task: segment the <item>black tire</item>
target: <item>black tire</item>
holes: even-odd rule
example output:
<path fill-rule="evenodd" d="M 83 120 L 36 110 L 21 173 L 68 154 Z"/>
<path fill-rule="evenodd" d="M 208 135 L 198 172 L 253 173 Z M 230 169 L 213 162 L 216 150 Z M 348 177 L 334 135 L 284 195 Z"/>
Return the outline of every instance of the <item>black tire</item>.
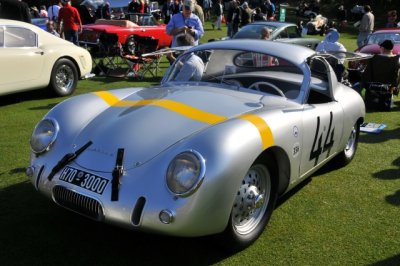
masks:
<path fill-rule="evenodd" d="M 353 159 L 356 153 L 358 145 L 360 129 L 360 124 L 356 123 L 352 128 L 350 135 L 347 142 L 346 146 L 343 151 L 342 151 L 336 156 L 335 161 L 335 162 L 338 167 L 342 167 L 348 165 Z"/>
<path fill-rule="evenodd" d="M 246 174 L 238 190 L 231 213 L 227 227 L 222 233 L 216 236 L 219 244 L 226 250 L 232 252 L 236 252 L 244 249 L 251 245 L 262 233 L 267 225 L 274 209 L 277 196 L 277 192 L 275 183 L 275 179 L 271 176 L 271 172 L 267 166 L 259 162 L 255 162 L 250 168 Z"/>
<path fill-rule="evenodd" d="M 77 69 L 74 63 L 70 60 L 65 58 L 59 60 L 54 64 L 51 75 L 50 79 L 49 88 L 52 92 L 59 96 L 66 96 L 72 94 L 76 88 L 77 84 L 79 78 Z"/>
<path fill-rule="evenodd" d="M 127 38 L 125 43 L 124 48 L 125 53 L 130 54 L 135 54 L 136 50 L 136 46 L 135 37 L 132 35 Z"/>

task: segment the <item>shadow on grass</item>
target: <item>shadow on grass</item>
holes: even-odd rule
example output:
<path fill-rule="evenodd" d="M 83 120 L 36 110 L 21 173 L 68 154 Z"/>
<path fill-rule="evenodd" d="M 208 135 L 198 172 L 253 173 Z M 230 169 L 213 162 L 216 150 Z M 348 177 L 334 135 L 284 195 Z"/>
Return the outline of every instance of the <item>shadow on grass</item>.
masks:
<path fill-rule="evenodd" d="M 27 181 L 22 183 L 0 190 L 0 247 L 1 253 L 0 258 L 3 265 L 124 265 L 209 265 L 222 260 L 229 255 L 224 253 L 214 245 L 209 237 L 193 238 L 180 238 L 148 234 L 122 229 L 93 221 L 59 207 L 38 193 L 30 183 Z"/>
<path fill-rule="evenodd" d="M 400 157 L 398 158 L 392 162 L 392 166 L 393 165 L 397 167 L 397 169 L 387 169 L 374 173 L 373 172 L 373 177 L 378 179 L 385 180 L 395 180 L 400 179 Z M 386 196 L 385 198 L 386 202 L 387 202 L 395 206 L 400 206 L 400 189 L 392 194 Z"/>
<path fill-rule="evenodd" d="M 391 139 L 399 139 L 400 133 L 400 127 L 398 127 L 390 130 L 384 129 L 381 133 L 377 134 L 365 133 L 361 133 L 359 138 L 359 142 L 366 143 L 379 143 L 387 141 Z"/>
<path fill-rule="evenodd" d="M 370 266 L 387 266 L 400 265 L 400 254 L 399 254 L 392 257 L 386 259 L 382 261 L 377 262 L 369 265 Z"/>
<path fill-rule="evenodd" d="M 0 96 L 0 106 L 5 106 L 14 104 L 19 103 L 24 101 L 33 100 L 48 99 L 53 98 L 55 97 L 54 93 L 53 93 L 47 89 L 39 89 L 35 90 L 16 93 L 3 96 Z"/>

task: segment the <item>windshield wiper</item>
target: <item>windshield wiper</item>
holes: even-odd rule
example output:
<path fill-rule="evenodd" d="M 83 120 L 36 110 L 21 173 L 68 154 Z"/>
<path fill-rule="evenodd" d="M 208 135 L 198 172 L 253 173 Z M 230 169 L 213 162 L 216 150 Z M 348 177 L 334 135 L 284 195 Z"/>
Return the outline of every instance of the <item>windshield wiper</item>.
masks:
<path fill-rule="evenodd" d="M 74 160 L 85 150 L 93 143 L 92 141 L 88 141 L 87 143 L 80 148 L 75 152 L 66 154 L 53 168 L 51 172 L 48 177 L 48 180 L 51 181 L 55 174 L 68 164 L 70 162 Z"/>

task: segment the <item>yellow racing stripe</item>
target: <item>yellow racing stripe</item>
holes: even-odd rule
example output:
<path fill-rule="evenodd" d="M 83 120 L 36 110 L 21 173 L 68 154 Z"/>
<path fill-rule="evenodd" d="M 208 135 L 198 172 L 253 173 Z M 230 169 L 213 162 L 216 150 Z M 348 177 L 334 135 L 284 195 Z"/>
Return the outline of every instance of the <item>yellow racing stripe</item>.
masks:
<path fill-rule="evenodd" d="M 238 117 L 245 120 L 246 120 L 252 123 L 258 130 L 260 134 L 261 140 L 262 140 L 263 150 L 274 145 L 273 135 L 271 130 L 268 125 L 263 119 L 256 115 L 252 114 L 245 114 Z"/>
<path fill-rule="evenodd" d="M 133 100 L 121 100 L 109 92 L 105 91 L 101 91 L 99 92 L 95 92 L 93 93 L 102 99 L 111 106 L 118 107 L 123 107 L 146 106 L 151 105 L 160 107 L 177 113 L 194 120 L 209 124 L 216 124 L 228 120 L 228 118 L 226 117 L 210 113 L 193 107 L 182 103 L 166 99 Z M 258 130 L 262 141 L 263 149 L 266 149 L 274 144 L 273 136 L 271 131 L 267 123 L 263 119 L 256 115 L 252 114 L 245 114 L 238 117 L 252 123 Z"/>

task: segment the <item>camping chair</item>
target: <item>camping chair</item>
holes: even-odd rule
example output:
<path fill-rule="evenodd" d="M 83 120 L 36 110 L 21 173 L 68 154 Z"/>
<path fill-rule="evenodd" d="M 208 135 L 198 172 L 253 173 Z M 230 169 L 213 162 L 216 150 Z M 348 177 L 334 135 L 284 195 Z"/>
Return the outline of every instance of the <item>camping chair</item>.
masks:
<path fill-rule="evenodd" d="M 128 71 L 127 76 L 143 79 L 148 72 L 152 77 L 157 77 L 159 69 L 159 64 L 161 57 L 161 55 L 153 53 L 157 50 L 158 44 L 158 40 L 151 37 L 147 37 L 135 36 L 135 41 L 136 45 L 135 54 L 123 54 L 122 56 L 126 61 L 129 67 Z"/>
<path fill-rule="evenodd" d="M 98 75 L 107 75 L 113 70 L 117 68 L 121 60 L 119 60 L 120 56 L 120 51 L 119 53 L 120 48 L 118 40 L 118 35 L 114 34 L 101 33 L 97 43 L 80 42 L 82 46 L 83 44 L 85 48 L 87 48 L 91 55 L 93 60 L 93 72 Z"/>

